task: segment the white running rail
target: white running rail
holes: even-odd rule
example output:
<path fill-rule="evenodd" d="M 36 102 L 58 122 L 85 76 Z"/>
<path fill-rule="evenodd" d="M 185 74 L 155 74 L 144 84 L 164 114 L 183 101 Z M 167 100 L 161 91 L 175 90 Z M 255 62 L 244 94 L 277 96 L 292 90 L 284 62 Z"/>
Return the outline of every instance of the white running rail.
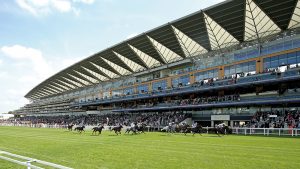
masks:
<path fill-rule="evenodd" d="M 279 136 L 300 136 L 300 129 L 298 128 L 233 128 L 232 130 L 233 134 L 250 135 L 265 135 L 270 136 L 268 135 Z"/>
<path fill-rule="evenodd" d="M 28 167 L 26 168 L 29 169 L 44 169 L 40 167 L 35 165 L 32 165 L 32 163 L 42 164 L 43 165 L 48 166 L 59 169 L 73 169 L 68 167 L 67 167 L 53 163 L 48 162 L 23 156 L 15 154 L 0 150 L 0 159 L 15 163 L 21 165 Z M 12 158 L 10 157 L 18 158 L 19 160 L 18 160 Z M 20 160 L 26 160 L 24 161 L 20 161 Z"/>

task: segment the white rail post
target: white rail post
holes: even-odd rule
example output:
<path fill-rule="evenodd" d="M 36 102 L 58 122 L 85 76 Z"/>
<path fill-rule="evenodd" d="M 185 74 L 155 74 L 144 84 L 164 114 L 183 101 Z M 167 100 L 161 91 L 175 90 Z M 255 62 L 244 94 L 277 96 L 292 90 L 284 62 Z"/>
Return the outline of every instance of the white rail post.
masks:
<path fill-rule="evenodd" d="M 265 131 L 265 127 L 264 130 L 264 135 L 266 135 Z"/>
<path fill-rule="evenodd" d="M 207 135 L 208 133 L 208 125 L 207 127 Z"/>
<path fill-rule="evenodd" d="M 30 165 L 31 167 L 31 162 L 29 161 L 25 162 L 27 163 L 27 169 L 31 169 L 31 168 Z"/>
<path fill-rule="evenodd" d="M 292 129 L 292 136 L 294 136 L 294 129 Z"/>

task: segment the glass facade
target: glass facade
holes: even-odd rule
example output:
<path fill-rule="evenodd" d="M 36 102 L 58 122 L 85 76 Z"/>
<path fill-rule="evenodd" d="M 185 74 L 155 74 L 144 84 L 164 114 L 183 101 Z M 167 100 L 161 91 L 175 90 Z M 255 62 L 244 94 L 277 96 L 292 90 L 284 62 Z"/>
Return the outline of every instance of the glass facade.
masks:
<path fill-rule="evenodd" d="M 256 70 L 256 61 L 249 61 L 251 62 L 247 62 L 234 65 L 228 66 L 225 67 L 225 71 L 224 73 L 226 77 L 236 74 L 244 72 L 243 73 L 255 72 Z"/>
<path fill-rule="evenodd" d="M 250 58 L 254 58 L 259 56 L 259 49 L 257 48 L 255 49 L 254 49 L 238 53 L 235 53 L 234 56 L 234 60 L 237 61 L 245 60 Z"/>
<path fill-rule="evenodd" d="M 147 84 L 143 85 L 140 85 L 137 87 L 138 91 L 138 93 L 145 93 L 149 91 L 149 85 Z"/>
<path fill-rule="evenodd" d="M 267 58 L 266 57 L 263 61 L 264 65 L 264 69 L 275 68 L 286 65 L 299 64 L 300 62 L 300 51 L 296 52 L 294 52 L 286 54 L 283 54 Z"/>
<path fill-rule="evenodd" d="M 112 97 L 117 97 L 123 95 L 123 90 L 113 90 L 112 93 Z"/>
<path fill-rule="evenodd" d="M 182 76 L 172 79 L 172 86 L 175 87 L 182 86 L 186 86 L 190 84 L 190 75 L 184 75 L 186 76 Z"/>
<path fill-rule="evenodd" d="M 125 88 L 124 91 L 125 96 L 126 95 L 130 95 L 134 94 L 134 88 Z"/>
<path fill-rule="evenodd" d="M 152 89 L 153 91 L 160 90 L 165 90 L 167 87 L 167 80 L 163 80 L 161 81 L 157 81 L 152 83 Z"/>
<path fill-rule="evenodd" d="M 195 81 L 198 82 L 205 79 L 218 78 L 218 69 L 214 69 L 212 70 L 205 71 L 203 72 L 199 72 L 194 74 L 195 78 Z"/>

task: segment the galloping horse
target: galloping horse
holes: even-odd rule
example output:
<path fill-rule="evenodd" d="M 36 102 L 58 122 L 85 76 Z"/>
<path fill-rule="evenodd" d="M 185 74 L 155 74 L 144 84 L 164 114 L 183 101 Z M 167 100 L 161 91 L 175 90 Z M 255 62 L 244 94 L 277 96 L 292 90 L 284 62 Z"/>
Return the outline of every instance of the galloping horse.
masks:
<path fill-rule="evenodd" d="M 84 131 L 85 126 L 79 126 L 75 128 L 74 131 L 76 131 L 76 129 L 79 133 L 83 133 L 81 132 Z"/>
<path fill-rule="evenodd" d="M 194 134 L 199 133 L 201 136 L 202 134 L 201 135 L 202 131 L 202 126 L 199 124 L 195 125 L 197 126 L 191 128 L 191 131 L 194 137 Z"/>
<path fill-rule="evenodd" d="M 95 132 L 95 135 L 98 131 L 98 135 L 101 134 L 102 130 L 104 127 L 105 126 L 98 126 L 100 127 L 96 127 L 92 128 L 93 132 L 92 133 L 93 136 Z"/>
<path fill-rule="evenodd" d="M 68 124 L 67 128 L 68 128 L 69 131 L 72 131 L 72 129 L 74 125 L 75 124 Z"/>
<path fill-rule="evenodd" d="M 169 123 L 169 125 L 161 129 L 161 131 L 164 131 L 168 133 L 175 133 L 176 128 L 176 124 L 173 122 L 171 123 Z"/>
<path fill-rule="evenodd" d="M 117 135 L 120 134 L 121 134 L 121 130 L 123 127 L 124 126 L 121 125 L 111 128 L 111 132 L 113 130 Z"/>
<path fill-rule="evenodd" d="M 146 124 L 142 123 L 138 123 L 137 126 L 136 131 L 142 133 L 146 134 L 144 133 L 146 132 L 144 132 L 146 128 Z"/>
<path fill-rule="evenodd" d="M 230 134 L 232 132 L 230 128 L 224 124 L 220 124 L 215 127 L 208 130 L 209 131 L 213 132 L 219 136 L 220 136 L 220 134 L 224 135 L 229 133 Z"/>

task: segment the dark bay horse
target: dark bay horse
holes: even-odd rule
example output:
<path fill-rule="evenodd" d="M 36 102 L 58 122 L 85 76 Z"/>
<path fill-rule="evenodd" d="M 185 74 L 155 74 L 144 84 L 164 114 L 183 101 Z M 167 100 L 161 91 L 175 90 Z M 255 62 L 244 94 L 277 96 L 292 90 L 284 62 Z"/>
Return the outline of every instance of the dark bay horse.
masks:
<path fill-rule="evenodd" d="M 227 126 L 219 126 L 215 127 L 207 130 L 210 131 L 218 135 L 219 137 L 221 133 L 222 135 L 231 134 L 232 132 L 232 130 Z"/>
<path fill-rule="evenodd" d="M 125 134 L 128 133 L 128 135 L 131 131 L 133 135 L 134 134 L 142 133 L 147 134 L 144 132 L 146 129 L 146 124 L 142 123 L 139 123 L 137 124 L 132 127 L 127 128 L 125 132 Z"/>
<path fill-rule="evenodd" d="M 69 131 L 72 131 L 72 129 L 74 125 L 75 124 L 68 124 L 67 128 L 68 128 Z"/>
<path fill-rule="evenodd" d="M 92 128 L 93 132 L 92 133 L 93 136 L 95 132 L 95 135 L 98 131 L 98 135 L 101 134 L 102 130 L 104 127 L 105 126 L 98 126 L 100 127 L 96 127 Z"/>
<path fill-rule="evenodd" d="M 202 126 L 199 124 L 195 125 L 197 126 L 191 128 L 191 132 L 193 135 L 193 136 L 197 133 L 201 135 L 203 134 L 201 134 L 202 132 Z"/>
<path fill-rule="evenodd" d="M 201 134 L 202 132 L 202 126 L 199 124 L 195 125 L 197 126 L 191 127 L 187 124 L 182 124 L 180 128 L 181 128 L 181 132 L 185 134 L 186 135 L 188 133 L 192 133 L 193 135 L 193 136 L 197 133 L 201 135 L 203 134 Z"/>
<path fill-rule="evenodd" d="M 81 132 L 84 131 L 85 126 L 77 126 L 79 127 L 75 127 L 74 131 L 76 131 L 76 129 L 79 133 L 83 133 Z"/>
<path fill-rule="evenodd" d="M 123 127 L 122 125 L 118 125 L 120 126 L 116 126 L 112 128 L 111 127 L 111 132 L 113 130 L 117 135 L 122 133 L 121 132 L 121 131 Z"/>

